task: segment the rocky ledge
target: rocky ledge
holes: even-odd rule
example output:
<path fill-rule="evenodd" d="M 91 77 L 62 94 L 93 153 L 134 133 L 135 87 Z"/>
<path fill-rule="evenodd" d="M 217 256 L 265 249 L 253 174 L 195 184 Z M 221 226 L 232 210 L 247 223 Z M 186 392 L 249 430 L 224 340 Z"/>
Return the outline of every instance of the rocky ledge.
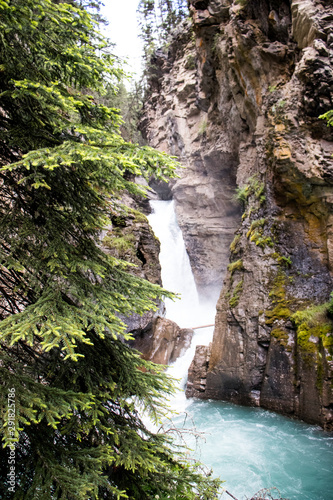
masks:
<path fill-rule="evenodd" d="M 152 326 L 136 335 L 134 341 L 130 343 L 132 347 L 140 351 L 144 359 L 149 360 L 162 365 L 167 365 L 175 361 L 178 357 L 182 356 L 189 347 L 194 333 L 192 329 L 181 329 L 177 324 L 170 320 L 160 317 L 154 319 Z"/>

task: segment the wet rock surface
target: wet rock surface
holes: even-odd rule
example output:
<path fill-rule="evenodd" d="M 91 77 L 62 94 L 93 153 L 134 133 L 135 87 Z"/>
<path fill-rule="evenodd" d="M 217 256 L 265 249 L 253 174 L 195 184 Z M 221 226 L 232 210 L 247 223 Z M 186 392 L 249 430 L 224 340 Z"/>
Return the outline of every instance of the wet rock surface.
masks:
<path fill-rule="evenodd" d="M 186 397 L 200 397 L 204 393 L 206 389 L 207 377 L 207 373 L 209 364 L 210 350 L 210 346 L 197 346 L 194 358 L 189 368 L 188 373 L 188 380 L 186 390 Z"/>
<path fill-rule="evenodd" d="M 161 317 L 156 317 L 150 328 L 141 331 L 135 335 L 134 341 L 131 341 L 131 346 L 141 352 L 144 359 L 152 361 L 159 364 L 166 365 L 173 362 L 185 352 L 189 348 L 193 334 L 193 330 L 189 329 L 181 329 L 175 322 Z"/>

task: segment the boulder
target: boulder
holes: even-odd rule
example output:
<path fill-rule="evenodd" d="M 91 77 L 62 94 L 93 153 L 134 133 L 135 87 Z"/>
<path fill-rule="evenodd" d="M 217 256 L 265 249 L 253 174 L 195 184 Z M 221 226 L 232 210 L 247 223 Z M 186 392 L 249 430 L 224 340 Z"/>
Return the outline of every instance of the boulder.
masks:
<path fill-rule="evenodd" d="M 131 346 L 141 352 L 143 359 L 149 360 L 158 364 L 167 365 L 173 362 L 179 357 L 184 354 L 189 347 L 194 333 L 192 329 L 182 329 L 173 321 L 158 316 L 153 322 L 150 328 L 140 331 L 131 342 Z"/>

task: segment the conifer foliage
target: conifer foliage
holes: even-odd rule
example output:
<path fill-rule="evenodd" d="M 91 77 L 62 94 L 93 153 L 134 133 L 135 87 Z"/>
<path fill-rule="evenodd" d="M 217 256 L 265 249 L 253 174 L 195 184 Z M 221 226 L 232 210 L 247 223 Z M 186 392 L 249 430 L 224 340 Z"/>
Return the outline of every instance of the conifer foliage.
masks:
<path fill-rule="evenodd" d="M 130 274 L 126 264 L 102 252 L 99 235 L 109 221 L 113 206 L 124 192 L 143 195 L 143 188 L 132 182 L 134 176 L 165 178 L 174 175 L 175 165 L 172 159 L 147 147 L 140 148 L 123 140 L 119 132 L 120 117 L 117 110 L 102 105 L 91 94 L 101 93 L 120 77 L 121 70 L 116 68 L 105 41 L 97 31 L 96 20 L 81 3 L 52 0 L 0 0 L 0 184 L 0 293 L 0 382 L 2 447 L 0 451 L 0 497 L 4 499 L 143 499 L 147 498 L 194 499 L 215 498 L 217 484 L 200 473 L 197 465 L 188 463 L 166 434 L 153 432 L 147 429 L 136 409 L 140 407 L 157 420 L 165 410 L 164 398 L 172 391 L 171 383 L 158 367 L 142 360 L 125 343 L 126 335 L 118 314 L 142 313 L 152 308 L 155 299 L 169 294 L 160 288 Z M 13 487 L 8 464 L 9 448 L 15 442 L 15 478 Z"/>
<path fill-rule="evenodd" d="M 166 44 L 168 38 L 173 32 L 175 28 L 188 14 L 188 10 L 187 1 L 183 0 L 140 0 L 138 8 L 138 12 L 141 31 L 141 37 L 144 43 L 144 57 L 146 64 L 148 61 L 151 54 L 159 47 Z"/>

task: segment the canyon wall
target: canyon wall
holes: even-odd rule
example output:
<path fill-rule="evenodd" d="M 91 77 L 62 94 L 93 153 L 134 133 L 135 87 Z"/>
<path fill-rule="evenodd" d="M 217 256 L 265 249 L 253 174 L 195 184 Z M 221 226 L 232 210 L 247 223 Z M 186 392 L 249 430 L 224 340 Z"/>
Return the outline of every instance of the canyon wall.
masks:
<path fill-rule="evenodd" d="M 179 172 L 180 178 L 167 189 L 157 186 L 163 196 L 174 196 L 178 216 L 199 290 L 205 292 L 224 283 L 218 302 L 214 338 L 210 348 L 198 348 L 189 375 L 188 396 L 228 400 L 242 404 L 257 405 L 323 425 L 327 429 L 333 429 L 332 359 L 333 349 L 332 307 L 328 304 L 332 290 L 333 252 L 333 146 L 331 129 L 318 116 L 333 108 L 333 30 L 333 5 L 331 1 L 301 0 L 190 0 L 191 21 L 184 22 L 166 48 L 154 55 L 149 83 L 150 93 L 145 105 L 142 126 L 150 145 L 178 156 L 186 169 Z"/>

